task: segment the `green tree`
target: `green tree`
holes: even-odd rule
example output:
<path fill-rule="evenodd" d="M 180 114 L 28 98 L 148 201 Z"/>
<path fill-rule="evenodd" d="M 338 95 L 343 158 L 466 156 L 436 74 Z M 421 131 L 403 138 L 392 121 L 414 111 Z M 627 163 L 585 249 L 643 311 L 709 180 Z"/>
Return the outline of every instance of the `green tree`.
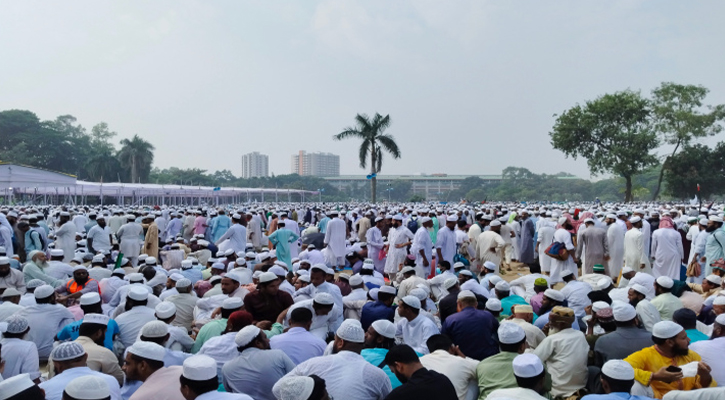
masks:
<path fill-rule="evenodd" d="M 666 192 L 679 199 L 688 199 L 694 197 L 696 193 L 702 198 L 707 198 L 715 194 L 721 194 L 725 192 L 725 165 L 722 160 L 725 159 L 725 143 L 721 142 L 714 149 L 698 144 L 686 146 L 677 154 L 671 157 L 665 174 Z M 697 191 L 697 185 L 700 185 L 700 192 Z"/>
<path fill-rule="evenodd" d="M 657 185 L 653 195 L 653 200 L 657 200 L 665 172 L 669 167 L 669 161 L 685 146 L 690 145 L 692 141 L 705 137 L 714 135 L 722 131 L 723 127 L 721 123 L 725 118 L 725 105 L 703 106 L 703 102 L 709 91 L 706 87 L 695 85 L 683 85 L 670 82 L 665 82 L 652 91 L 652 109 L 655 122 L 655 128 L 663 143 L 674 147 L 671 154 L 666 157 L 661 168 Z"/>
<path fill-rule="evenodd" d="M 657 163 L 657 158 L 649 152 L 658 147 L 658 138 L 652 126 L 648 101 L 641 97 L 640 93 L 627 90 L 611 94 L 607 94 L 592 101 L 588 101 L 584 106 L 577 105 L 558 116 L 550 136 L 553 147 L 561 151 L 568 157 L 576 158 L 581 157 L 586 158 L 591 174 L 611 173 L 625 178 L 625 201 L 632 201 L 632 178 L 648 167 Z"/>
<path fill-rule="evenodd" d="M 376 191 L 377 179 L 374 175 L 381 171 L 383 159 L 383 150 L 389 153 L 396 159 L 400 158 L 401 154 L 400 150 L 393 136 L 389 134 L 384 133 L 391 123 L 389 115 L 383 116 L 377 113 L 371 119 L 365 114 L 357 114 L 355 118 L 356 126 L 346 128 L 340 133 L 332 137 L 336 140 L 341 140 L 349 138 L 357 138 L 363 140 L 359 149 L 359 159 L 360 167 L 365 169 L 368 162 L 368 155 L 370 158 L 370 174 L 373 175 L 371 182 L 371 192 L 372 202 L 376 203 Z"/>
<path fill-rule="evenodd" d="M 135 134 L 132 139 L 123 139 L 120 143 L 122 147 L 117 155 L 123 167 L 129 170 L 129 176 L 131 182 L 147 181 L 150 173 L 154 157 L 155 146 Z"/>

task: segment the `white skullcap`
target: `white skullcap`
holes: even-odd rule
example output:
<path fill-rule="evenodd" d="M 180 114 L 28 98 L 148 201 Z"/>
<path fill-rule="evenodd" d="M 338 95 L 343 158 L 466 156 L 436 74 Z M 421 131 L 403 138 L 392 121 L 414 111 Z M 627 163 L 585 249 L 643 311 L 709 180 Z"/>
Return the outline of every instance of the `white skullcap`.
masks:
<path fill-rule="evenodd" d="M 212 269 L 225 270 L 226 268 L 226 266 L 222 263 L 214 262 L 211 267 Z"/>
<path fill-rule="evenodd" d="M 635 216 L 631 218 L 630 217 L 629 221 L 634 224 L 635 223 L 640 222 L 641 220 L 641 218 L 637 216 Z"/>
<path fill-rule="evenodd" d="M 455 286 L 458 282 L 459 281 L 455 278 L 449 278 L 444 281 L 444 287 L 447 289 L 449 289 Z"/>
<path fill-rule="evenodd" d="M 253 325 L 248 325 L 239 331 L 235 336 L 235 342 L 238 347 L 242 347 L 246 346 L 259 336 L 261 329 Z"/>
<path fill-rule="evenodd" d="M 408 306 L 415 309 L 419 309 L 421 308 L 421 304 L 420 300 L 416 297 L 411 295 L 409 295 L 402 298 L 401 301 L 407 305 Z"/>
<path fill-rule="evenodd" d="M 498 337 L 500 342 L 504 344 L 516 344 L 522 341 L 527 337 L 523 329 L 518 325 L 514 323 L 502 323 L 498 329 Z"/>
<path fill-rule="evenodd" d="M 498 266 L 494 263 L 490 261 L 485 261 L 483 267 L 484 265 L 484 268 L 489 270 L 496 271 L 498 270 Z"/>
<path fill-rule="evenodd" d="M 108 398 L 111 395 L 109 386 L 106 381 L 102 377 L 94 375 L 87 375 L 78 377 L 70 381 L 66 386 L 64 390 L 65 393 L 75 399 L 82 400 L 99 400 Z"/>
<path fill-rule="evenodd" d="M 680 325 L 672 321 L 661 321 L 653 325 L 652 331 L 652 335 L 657 338 L 663 339 L 667 339 L 672 338 L 679 334 L 684 328 Z"/>
<path fill-rule="evenodd" d="M 641 294 L 646 296 L 648 292 L 648 291 L 643 285 L 639 284 L 634 284 L 629 288 Z"/>
<path fill-rule="evenodd" d="M 560 217 L 558 220 L 558 224 L 562 226 L 569 220 L 565 217 Z"/>
<path fill-rule="evenodd" d="M 268 271 L 269 272 L 271 272 L 278 276 L 286 276 L 288 272 L 287 266 L 285 265 L 284 267 L 277 265 L 270 267 Z M 279 260 L 278 263 L 280 263 Z"/>
<path fill-rule="evenodd" d="M 0 265 L 6 265 L 10 264 L 10 259 L 7 257 L 3 257 L 5 256 L 1 257 L 0 258 Z"/>
<path fill-rule="evenodd" d="M 194 355 L 183 361 L 183 371 L 182 375 L 189 380 L 198 381 L 206 381 L 217 377 L 217 365 L 214 359 L 205 355 Z"/>
<path fill-rule="evenodd" d="M 718 222 L 722 223 L 723 222 L 723 218 L 721 216 L 717 215 L 711 215 L 710 217 L 709 215 L 709 220 L 714 222 Z"/>
<path fill-rule="evenodd" d="M 476 299 L 476 297 L 474 293 L 472 291 L 468 290 L 461 290 L 457 296 L 457 299 L 460 300 L 466 298 L 471 298 Z"/>
<path fill-rule="evenodd" d="M 80 298 L 80 305 L 89 305 L 101 303 L 101 299 L 100 295 L 96 292 L 91 292 L 83 294 Z"/>
<path fill-rule="evenodd" d="M 433 220 L 429 217 L 425 216 L 421 218 L 420 219 L 420 223 L 421 225 L 431 221 Z M 376 221 L 377 223 L 377 218 Z"/>
<path fill-rule="evenodd" d="M 673 279 L 669 277 L 665 276 L 661 276 L 656 279 L 656 283 L 660 286 L 667 289 L 671 289 L 673 287 L 674 283 Z"/>
<path fill-rule="evenodd" d="M 615 214 L 609 213 L 611 214 L 607 214 L 606 217 L 608 219 L 617 219 L 617 216 Z"/>
<path fill-rule="evenodd" d="M 721 306 L 725 305 L 725 296 L 717 295 L 713 301 L 713 305 L 716 305 Z"/>
<path fill-rule="evenodd" d="M 54 361 L 63 361 L 72 360 L 80 357 L 84 355 L 85 351 L 82 345 L 76 342 L 65 342 L 60 344 L 54 348 L 51 353 L 51 356 Z"/>
<path fill-rule="evenodd" d="M 190 280 L 186 278 L 181 278 L 183 279 L 179 279 L 176 283 L 176 287 L 181 288 L 186 288 L 191 286 L 192 284 Z"/>
<path fill-rule="evenodd" d="M 148 299 L 149 294 L 148 290 L 142 287 L 132 287 L 128 292 L 127 296 L 131 299 L 137 301 L 143 301 Z"/>
<path fill-rule="evenodd" d="M 374 321 L 371 325 L 376 332 L 380 335 L 387 338 L 391 339 L 395 338 L 396 329 L 393 323 L 386 319 L 383 319 Z"/>
<path fill-rule="evenodd" d="M 133 273 L 126 275 L 124 278 L 130 282 L 143 282 L 145 278 L 144 278 L 143 274 L 139 273 Z"/>
<path fill-rule="evenodd" d="M 35 299 L 43 299 L 49 297 L 54 294 L 54 290 L 52 286 L 48 285 L 43 285 L 35 289 L 34 294 Z"/>
<path fill-rule="evenodd" d="M 402 221 L 403 219 L 402 215 L 398 214 L 397 214 L 391 218 L 394 220 Z"/>
<path fill-rule="evenodd" d="M 155 313 L 157 317 L 163 319 L 167 319 L 171 317 L 176 314 L 177 310 L 175 304 L 171 302 L 167 301 L 163 301 L 155 306 Z"/>
<path fill-rule="evenodd" d="M 459 219 L 457 215 L 454 214 L 452 215 L 447 216 L 446 221 L 449 222 L 457 222 Z"/>
<path fill-rule="evenodd" d="M 496 290 L 504 292 L 505 291 L 510 291 L 510 287 L 509 283 L 503 280 L 497 283 L 496 282 L 495 288 Z"/>
<path fill-rule="evenodd" d="M 503 280 L 500 276 L 496 275 L 494 275 L 489 278 L 489 283 L 490 285 L 494 285 Z"/>
<path fill-rule="evenodd" d="M 604 375 L 615 380 L 628 381 L 634 380 L 634 375 L 635 375 L 633 367 L 627 362 L 623 360 L 618 360 L 610 360 L 605 363 L 602 368 L 601 371 Z"/>
<path fill-rule="evenodd" d="M 336 336 L 346 341 L 354 343 L 364 343 L 364 337 L 365 333 L 359 321 L 354 319 L 345 319 L 342 323 L 336 332 Z"/>
<path fill-rule="evenodd" d="M 636 311 L 634 307 L 628 303 L 621 301 L 614 301 L 612 304 L 613 316 L 615 321 L 624 322 L 630 321 L 636 317 L 637 315 Z"/>
<path fill-rule="evenodd" d="M 302 376 L 293 376 L 289 377 L 284 377 L 277 381 L 272 389 L 274 396 L 279 400 L 307 400 L 311 395 L 314 389 L 315 383 L 312 377 Z"/>
<path fill-rule="evenodd" d="M 270 271 L 269 271 L 262 273 L 258 278 L 260 283 L 264 283 L 273 281 L 278 280 L 278 276 L 274 273 Z"/>
<path fill-rule="evenodd" d="M 50 250 L 50 252 L 51 257 L 65 256 L 64 255 L 64 251 L 61 249 L 54 249 Z"/>
<path fill-rule="evenodd" d="M 150 338 L 159 338 L 164 336 L 169 333 L 168 326 L 167 324 L 161 321 L 156 320 L 145 323 L 142 328 L 140 332 L 142 336 Z"/>
<path fill-rule="evenodd" d="M 128 352 L 139 357 L 146 359 L 163 362 L 166 355 L 166 349 L 162 346 L 158 344 L 152 342 L 142 341 L 136 341 L 132 346 L 128 348 Z"/>
<path fill-rule="evenodd" d="M 485 308 L 491 311 L 498 312 L 502 311 L 502 305 L 500 300 L 495 298 L 491 298 L 487 300 L 485 304 Z"/>
<path fill-rule="evenodd" d="M 609 287 L 612 283 L 611 277 L 605 276 L 598 280 L 596 284 L 597 288 L 597 290 L 602 290 Z"/>
<path fill-rule="evenodd" d="M 105 256 L 98 254 L 100 255 L 97 255 L 93 256 L 92 261 L 92 263 L 103 263 L 105 258 L 103 257 Z"/>
<path fill-rule="evenodd" d="M 396 290 L 394 287 L 386 285 L 384 285 L 379 288 L 379 293 L 383 293 L 387 294 L 396 295 Z"/>
<path fill-rule="evenodd" d="M 403 269 L 399 272 L 404 275 L 411 272 L 415 272 L 415 270 L 414 268 L 410 266 L 405 266 L 407 267 L 401 268 Z"/>
<path fill-rule="evenodd" d="M 360 285 L 364 283 L 363 279 L 360 275 L 356 274 L 349 278 L 349 284 L 352 286 L 356 286 Z"/>
<path fill-rule="evenodd" d="M 465 268 L 465 264 L 461 262 L 456 262 L 453 264 L 453 268 L 456 269 L 461 268 Z"/>
<path fill-rule="evenodd" d="M 622 274 L 626 274 L 631 272 L 635 272 L 634 271 L 632 268 L 628 267 L 624 267 L 622 270 Z"/>
<path fill-rule="evenodd" d="M 502 225 L 501 224 L 501 222 L 497 220 L 493 220 L 489 225 L 493 227 L 498 226 Z"/>
<path fill-rule="evenodd" d="M 186 260 L 182 260 L 181 264 L 181 268 L 184 269 L 188 269 L 192 268 L 193 264 L 192 260 L 188 259 L 184 259 Z"/>
<path fill-rule="evenodd" d="M 712 275 L 708 275 L 705 279 L 710 282 L 719 287 L 722 283 L 722 279 L 721 277 L 717 275 L 711 274 Z"/>
<path fill-rule="evenodd" d="M 411 290 L 410 290 L 409 294 L 416 297 L 417 298 L 423 303 L 428 296 L 428 294 L 423 290 L 419 288 L 415 288 Z"/>
<path fill-rule="evenodd" d="M 557 290 L 551 289 L 546 289 L 544 293 L 544 296 L 558 302 L 562 302 L 566 299 L 565 298 L 564 294 Z"/>
<path fill-rule="evenodd" d="M 1 382 L 0 383 L 0 400 L 4 400 L 13 397 L 34 386 L 36 384 L 30 379 L 29 374 L 25 373 L 26 374 L 20 374 L 9 378 Z"/>
<path fill-rule="evenodd" d="M 0 297 L 4 299 L 5 298 L 13 297 L 22 295 L 17 289 L 10 287 L 12 288 L 6 288 L 5 290 Z"/>
<path fill-rule="evenodd" d="M 334 303 L 334 299 L 332 295 L 328 293 L 324 292 L 320 292 L 314 295 L 314 302 L 321 305 L 333 305 Z"/>
<path fill-rule="evenodd" d="M 602 309 L 607 308 L 611 307 L 610 306 L 609 304 L 603 301 L 597 301 L 592 304 L 592 311 L 596 313 Z"/>
<path fill-rule="evenodd" d="M 45 282 L 39 279 L 32 279 L 26 284 L 26 288 L 29 289 L 34 289 L 44 285 L 46 283 Z"/>
<path fill-rule="evenodd" d="M 108 325 L 110 318 L 110 317 L 106 315 L 93 313 L 88 313 L 90 314 L 85 314 L 83 318 L 82 323 L 83 324 L 90 323 L 88 324 Z"/>
<path fill-rule="evenodd" d="M 226 299 L 225 299 L 222 304 L 222 309 L 233 310 L 241 308 L 244 304 L 242 299 L 238 297 L 231 297 Z"/>
<path fill-rule="evenodd" d="M 719 324 L 720 325 L 725 326 L 725 314 L 721 314 L 717 316 L 715 322 Z"/>
<path fill-rule="evenodd" d="M 169 275 L 169 277 L 172 281 L 177 282 L 185 277 L 179 273 L 173 273 Z"/>
<path fill-rule="evenodd" d="M 13 334 L 19 334 L 24 332 L 28 329 L 29 325 L 28 321 L 25 317 L 15 314 L 10 316 L 4 320 L 7 324 L 6 332 Z"/>
<path fill-rule="evenodd" d="M 543 365 L 539 357 L 531 353 L 524 353 L 526 354 L 521 354 L 515 357 L 512 363 L 514 375 L 523 378 L 530 378 L 538 376 L 543 372 Z"/>
<path fill-rule="evenodd" d="M 246 266 L 246 259 L 240 257 L 235 260 L 235 264 L 239 266 Z"/>
<path fill-rule="evenodd" d="M 706 218 L 702 218 L 699 220 L 699 224 L 704 226 L 707 225 L 708 221 L 708 219 Z"/>

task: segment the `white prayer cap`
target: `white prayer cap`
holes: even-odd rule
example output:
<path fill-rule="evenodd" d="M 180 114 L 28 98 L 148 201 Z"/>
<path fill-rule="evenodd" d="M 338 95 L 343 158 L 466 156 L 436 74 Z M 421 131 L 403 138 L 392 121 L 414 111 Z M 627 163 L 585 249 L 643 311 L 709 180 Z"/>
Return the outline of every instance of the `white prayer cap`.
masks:
<path fill-rule="evenodd" d="M 667 289 L 671 289 L 673 287 L 674 283 L 673 279 L 669 277 L 665 276 L 661 276 L 656 279 L 656 283 L 660 286 Z"/>
<path fill-rule="evenodd" d="M 423 303 L 429 295 L 425 291 L 419 288 L 415 288 L 411 290 L 410 290 L 409 294 L 416 297 L 417 298 Z"/>
<path fill-rule="evenodd" d="M 6 288 L 5 290 L 0 297 L 4 299 L 7 298 L 12 297 L 19 296 L 23 295 L 16 289 L 11 287 L 12 288 Z"/>
<path fill-rule="evenodd" d="M 411 272 L 415 272 L 415 270 L 414 268 L 410 266 L 407 266 L 401 269 L 400 273 L 403 274 L 403 275 Z"/>
<path fill-rule="evenodd" d="M 602 309 L 610 307 L 611 306 L 607 303 L 603 301 L 597 301 L 592 304 L 592 311 L 596 313 L 597 312 Z"/>
<path fill-rule="evenodd" d="M 314 295 L 314 303 L 316 303 L 322 305 L 333 305 L 334 303 L 334 299 L 332 295 L 328 293 L 324 292 L 320 292 Z"/>
<path fill-rule="evenodd" d="M 143 274 L 139 273 L 131 273 L 127 275 L 126 274 L 125 278 L 127 281 L 132 282 L 143 282 L 145 278 L 144 278 Z"/>
<path fill-rule="evenodd" d="M 39 279 L 32 279 L 26 284 L 26 288 L 29 289 L 34 289 L 44 285 L 46 283 L 45 282 Z"/>
<path fill-rule="evenodd" d="M 653 325 L 652 331 L 652 335 L 657 338 L 663 339 L 667 339 L 672 338 L 679 334 L 684 328 L 680 325 L 672 321 L 661 321 Z"/>
<path fill-rule="evenodd" d="M 346 341 L 354 343 L 364 343 L 365 339 L 364 338 L 365 333 L 359 321 L 354 319 L 345 319 L 342 323 L 336 332 L 336 336 Z"/>
<path fill-rule="evenodd" d="M 175 304 L 171 302 L 167 301 L 163 301 L 155 306 L 155 313 L 157 318 L 166 319 L 171 317 L 176 314 L 177 310 Z"/>
<path fill-rule="evenodd" d="M 360 275 L 356 274 L 349 278 L 349 284 L 352 286 L 356 286 L 360 285 L 364 283 L 363 279 Z"/>
<path fill-rule="evenodd" d="M 82 345 L 76 342 L 72 341 L 70 342 L 65 342 L 58 345 L 51 351 L 51 356 L 54 361 L 63 361 L 72 360 L 78 358 L 82 356 L 86 353 Z"/>
<path fill-rule="evenodd" d="M 149 338 L 159 338 L 164 336 L 169 333 L 168 326 L 167 324 L 158 320 L 147 322 L 142 328 L 140 332 L 141 336 Z"/>
<path fill-rule="evenodd" d="M 26 374 L 20 374 L 9 378 L 1 382 L 0 383 L 0 400 L 5 400 L 15 396 L 35 386 L 35 383 L 29 378 L 29 374 L 25 373 Z"/>
<path fill-rule="evenodd" d="M 148 256 L 149 255 L 144 254 L 140 254 L 138 257 L 138 261 L 145 261 Z"/>
<path fill-rule="evenodd" d="M 214 359 L 205 355 L 194 355 L 183 361 L 183 376 L 189 380 L 198 381 L 206 381 L 217 377 L 217 365 Z"/>
<path fill-rule="evenodd" d="M 624 322 L 630 321 L 636 317 L 637 315 L 635 308 L 631 304 L 621 301 L 614 301 L 612 304 L 613 316 L 615 321 Z"/>
<path fill-rule="evenodd" d="M 721 306 L 725 305 L 725 296 L 719 295 L 715 297 L 715 298 L 713 301 L 713 305 L 716 305 Z"/>
<path fill-rule="evenodd" d="M 596 290 L 602 290 L 608 288 L 611 284 L 612 286 L 612 281 L 610 277 L 606 276 L 604 276 L 598 280 L 596 284 L 597 286 Z"/>
<path fill-rule="evenodd" d="M 493 220 L 489 225 L 492 227 L 499 226 L 501 225 L 501 222 L 497 220 Z"/>
<path fill-rule="evenodd" d="M 103 263 L 105 259 L 104 256 L 99 254 L 100 255 L 97 255 L 93 256 L 92 261 L 92 263 Z"/>
<path fill-rule="evenodd" d="M 221 270 L 225 270 L 226 268 L 226 266 L 222 263 L 221 263 L 216 262 L 212 264 L 211 268 L 214 269 Z"/>
<path fill-rule="evenodd" d="M 699 224 L 702 225 L 707 225 L 708 221 L 708 219 L 706 218 L 702 218 L 699 220 Z"/>
<path fill-rule="evenodd" d="M 192 284 L 190 280 L 186 278 L 181 278 L 176 281 L 176 287 L 181 288 L 186 288 L 191 286 Z"/>
<path fill-rule="evenodd" d="M 510 291 L 510 287 L 509 283 L 504 280 L 500 281 L 501 282 L 496 283 L 495 288 L 498 291 L 503 291 L 501 292 Z"/>
<path fill-rule="evenodd" d="M 634 271 L 631 267 L 624 267 L 622 270 L 622 274 L 626 274 L 631 272 L 635 272 Z"/>
<path fill-rule="evenodd" d="M 635 223 L 640 222 L 641 220 L 641 218 L 637 216 L 635 216 L 631 218 L 630 217 L 629 221 L 634 224 Z"/>
<path fill-rule="evenodd" d="M 376 217 L 375 219 L 375 223 L 376 223 L 383 220 L 383 218 L 381 217 Z"/>
<path fill-rule="evenodd" d="M 402 221 L 403 219 L 402 215 L 398 214 L 397 214 L 391 219 L 395 220 Z"/>
<path fill-rule="evenodd" d="M 394 295 L 396 295 L 396 290 L 394 287 L 386 285 L 384 285 L 379 288 L 379 293 L 384 293 Z"/>
<path fill-rule="evenodd" d="M 391 339 L 395 338 L 396 329 L 393 323 L 386 319 L 383 319 L 374 321 L 371 325 L 376 332 L 380 335 L 387 338 Z"/>
<path fill-rule="evenodd" d="M 190 259 L 186 259 L 181 261 L 181 268 L 184 269 L 188 269 L 192 268 L 193 264 L 193 263 Z"/>
<path fill-rule="evenodd" d="M 459 219 L 457 215 L 453 214 L 452 215 L 448 215 L 446 219 L 447 222 L 457 222 Z"/>
<path fill-rule="evenodd" d="M 148 299 L 149 291 L 142 287 L 132 287 L 128 292 L 127 297 L 133 300 L 138 301 L 143 301 Z"/>
<path fill-rule="evenodd" d="M 539 357 L 531 353 L 524 353 L 526 354 L 521 354 L 515 357 L 513 361 L 513 371 L 516 376 L 523 378 L 530 378 L 538 376 L 543 372 L 543 365 Z"/>
<path fill-rule="evenodd" d="M 457 299 L 460 300 L 466 298 L 471 298 L 476 299 L 476 297 L 474 293 L 472 291 L 468 290 L 463 290 L 462 292 L 461 290 L 457 296 Z"/>
<path fill-rule="evenodd" d="M 641 294 L 646 296 L 648 292 L 648 291 L 643 285 L 639 284 L 634 284 L 629 288 Z"/>
<path fill-rule="evenodd" d="M 444 287 L 447 289 L 449 289 L 455 286 L 458 282 L 459 281 L 455 278 L 449 278 L 444 281 Z"/>
<path fill-rule="evenodd" d="M 279 400 L 307 400 L 311 395 L 315 386 L 315 382 L 313 378 L 306 376 L 293 376 L 289 377 L 284 377 L 277 381 L 272 389 L 274 396 Z"/>
<path fill-rule="evenodd" d="M 163 362 L 166 355 L 166 349 L 162 346 L 158 344 L 152 342 L 142 341 L 136 341 L 132 346 L 128 348 L 128 352 L 136 356 L 146 359 Z"/>
<path fill-rule="evenodd" d="M 498 266 L 494 263 L 490 261 L 485 261 L 483 267 L 484 265 L 484 268 L 489 270 L 496 271 L 498 270 Z"/>
<path fill-rule="evenodd" d="M 489 284 L 490 284 L 494 285 L 503 280 L 500 276 L 496 275 L 489 277 Z"/>
<path fill-rule="evenodd" d="M 425 216 L 421 218 L 420 219 L 420 223 L 421 225 L 425 223 L 430 222 L 432 219 L 429 217 Z"/>
<path fill-rule="evenodd" d="M 0 257 L 0 265 L 6 265 L 10 264 L 10 261 L 9 257 Z"/>
<path fill-rule="evenodd" d="M 151 265 L 156 264 L 157 261 L 155 257 L 148 256 L 144 261 L 146 265 Z"/>
<path fill-rule="evenodd" d="M 616 215 L 619 216 L 623 216 L 627 215 L 627 212 L 623 210 L 618 210 L 620 211 L 617 211 Z"/>
<path fill-rule="evenodd" d="M 61 249 L 52 249 L 50 252 L 51 257 L 65 256 L 64 255 L 64 251 Z"/>
<path fill-rule="evenodd" d="M 232 297 L 225 299 L 222 304 L 222 309 L 233 310 L 241 308 L 243 305 L 243 301 L 241 298 L 235 297 Z"/>
<path fill-rule="evenodd" d="M 708 217 L 710 221 L 722 223 L 723 222 L 723 218 L 721 216 L 717 215 L 712 215 Z"/>
<path fill-rule="evenodd" d="M 623 360 L 615 360 L 608 360 L 603 366 L 601 371 L 603 375 L 616 380 L 627 381 L 634 380 L 634 375 L 635 375 L 633 367 L 627 362 Z"/>
<path fill-rule="evenodd" d="M 546 289 L 544 293 L 544 296 L 549 298 L 550 299 L 558 302 L 562 302 L 565 300 L 565 296 L 560 291 L 552 289 Z"/>
<path fill-rule="evenodd" d="M 268 272 L 271 272 L 278 276 L 286 276 L 288 271 L 287 265 L 281 266 L 277 265 L 270 268 L 269 268 Z M 280 263 L 285 264 L 283 263 L 278 261 L 277 263 Z"/>
<path fill-rule="evenodd" d="M 485 304 L 485 308 L 491 311 L 498 312 L 502 311 L 502 305 L 500 300 L 495 298 L 491 298 L 487 300 Z"/>
<path fill-rule="evenodd" d="M 715 322 L 719 324 L 720 325 L 725 326 L 725 314 L 721 314 L 717 316 Z"/>
<path fill-rule="evenodd" d="M 715 285 L 719 287 L 722 283 L 722 279 L 721 277 L 717 275 L 711 274 L 712 275 L 708 275 L 705 279 Z"/>
<path fill-rule="evenodd" d="M 48 297 L 54 294 L 54 290 L 52 286 L 48 285 L 43 285 L 35 289 L 34 294 L 35 299 L 43 299 Z"/>
<path fill-rule="evenodd" d="M 523 341 L 526 337 L 524 330 L 518 325 L 514 323 L 502 323 L 498 329 L 498 337 L 500 342 L 504 344 L 515 344 Z"/>
<path fill-rule="evenodd" d="M 91 292 L 83 294 L 80 298 L 80 305 L 89 305 L 101 303 L 101 299 L 100 295 L 96 292 Z"/>
<path fill-rule="evenodd" d="M 415 309 L 420 309 L 421 305 L 420 301 L 417 297 L 410 295 L 409 295 L 402 298 L 401 301 L 407 305 L 408 306 Z"/>
<path fill-rule="evenodd" d="M 64 389 L 65 394 L 75 399 L 82 400 L 100 400 L 109 398 L 110 394 L 110 389 L 106 381 L 102 377 L 94 375 L 87 375 L 78 377 L 70 381 Z"/>
<path fill-rule="evenodd" d="M 562 226 L 569 220 L 566 217 L 560 217 L 557 222 L 559 222 L 557 223 Z"/>
<path fill-rule="evenodd" d="M 617 219 L 615 214 L 609 213 L 611 214 L 607 214 L 606 217 L 608 219 Z"/>
<path fill-rule="evenodd" d="M 315 264 L 311 266 L 310 271 L 315 270 L 319 270 L 324 272 L 327 273 L 327 266 L 324 264 Z"/>
<path fill-rule="evenodd" d="M 108 325 L 110 318 L 109 316 L 101 314 L 93 313 L 89 313 L 84 315 L 82 322 L 82 324 L 89 323 L 89 324 Z"/>
<path fill-rule="evenodd" d="M 248 325 L 239 331 L 235 336 L 235 342 L 238 347 L 242 347 L 246 346 L 259 336 L 260 331 L 261 332 L 260 328 L 253 325 Z"/>
<path fill-rule="evenodd" d="M 467 270 L 463 270 L 459 272 L 459 277 L 460 275 L 472 277 L 473 275 L 471 271 Z"/>
<path fill-rule="evenodd" d="M 262 273 L 259 277 L 259 282 L 261 283 L 265 283 L 273 281 L 278 280 L 278 276 L 274 273 L 270 271 L 269 271 Z"/>
<path fill-rule="evenodd" d="M 177 282 L 180 280 L 184 278 L 184 276 L 179 273 L 171 273 L 169 276 L 169 277 L 172 281 Z"/>
<path fill-rule="evenodd" d="M 19 334 L 24 332 L 28 329 L 29 325 L 28 320 L 24 317 L 15 313 L 4 320 L 7 324 L 6 332 L 13 334 Z"/>

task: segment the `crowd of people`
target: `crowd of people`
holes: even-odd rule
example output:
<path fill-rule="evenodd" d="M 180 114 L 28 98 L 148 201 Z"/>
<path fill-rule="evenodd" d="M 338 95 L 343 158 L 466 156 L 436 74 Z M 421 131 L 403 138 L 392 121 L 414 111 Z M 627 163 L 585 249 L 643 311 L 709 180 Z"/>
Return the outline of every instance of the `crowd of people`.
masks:
<path fill-rule="evenodd" d="M 253 203 L 220 207 L 18 206 L 0 208 L 0 400 L 324 400 L 410 399 L 479 400 L 725 399 L 725 360 L 718 355 L 725 350 L 725 234 L 722 207 L 673 204 L 602 204 L 598 202 L 575 204 L 447 204 Z"/>

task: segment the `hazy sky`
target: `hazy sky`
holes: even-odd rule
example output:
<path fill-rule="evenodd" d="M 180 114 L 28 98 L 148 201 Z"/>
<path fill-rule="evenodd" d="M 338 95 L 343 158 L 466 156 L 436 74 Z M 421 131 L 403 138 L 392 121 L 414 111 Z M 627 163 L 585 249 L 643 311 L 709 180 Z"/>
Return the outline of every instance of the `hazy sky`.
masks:
<path fill-rule="evenodd" d="M 157 146 L 155 167 L 199 167 L 210 171 L 228 169 L 239 176 L 241 155 L 252 150 L 270 155 L 270 172 L 289 174 L 291 155 L 299 150 L 332 152 L 341 156 L 341 173 L 359 175 L 357 141 L 333 142 L 331 137 L 352 123 L 356 113 L 390 114 L 393 123 L 388 132 L 395 136 L 404 156 L 398 161 L 387 160 L 381 174 L 447 173 L 452 174 L 496 174 L 509 165 L 524 167 L 538 173 L 570 172 L 588 178 L 586 162 L 567 159 L 550 147 L 548 135 L 556 113 L 605 93 L 630 88 L 648 93 L 662 81 L 704 85 L 711 89 L 708 103 L 725 103 L 724 1 L 442 1 L 209 1 L 34 1 L 0 0 L 0 109 L 29 109 L 45 120 L 72 113 L 87 128 L 103 120 L 123 138 L 138 134 Z"/>

